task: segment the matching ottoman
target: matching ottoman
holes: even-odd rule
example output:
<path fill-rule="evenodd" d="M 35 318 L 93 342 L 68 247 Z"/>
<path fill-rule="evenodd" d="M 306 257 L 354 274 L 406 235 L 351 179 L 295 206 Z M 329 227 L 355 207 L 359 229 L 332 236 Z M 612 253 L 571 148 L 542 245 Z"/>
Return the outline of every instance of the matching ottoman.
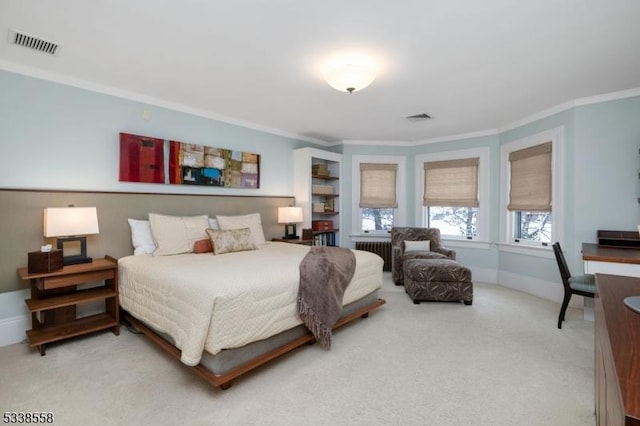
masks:
<path fill-rule="evenodd" d="M 405 290 L 416 305 L 423 301 L 462 301 L 467 305 L 471 305 L 473 298 L 473 289 L 471 271 L 467 268 L 453 260 L 445 259 L 410 259 L 405 261 L 403 266 Z"/>

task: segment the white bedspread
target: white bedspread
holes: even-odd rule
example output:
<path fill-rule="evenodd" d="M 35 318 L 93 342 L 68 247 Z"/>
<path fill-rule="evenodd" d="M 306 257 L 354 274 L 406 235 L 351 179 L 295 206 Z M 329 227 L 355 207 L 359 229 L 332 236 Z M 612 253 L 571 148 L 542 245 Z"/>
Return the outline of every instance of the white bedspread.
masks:
<path fill-rule="evenodd" d="M 193 366 L 200 362 L 204 350 L 214 355 L 223 349 L 241 347 L 251 342 L 264 339 L 301 324 L 296 314 L 296 302 L 299 279 L 299 264 L 310 247 L 294 244 L 269 242 L 258 250 L 214 255 L 210 253 L 154 257 L 150 255 L 130 256 L 119 259 L 120 301 L 122 308 L 158 331 L 170 335 L 182 352 L 181 362 Z M 354 250 L 357 264 L 355 274 L 345 293 L 343 303 L 348 304 L 382 287 L 382 259 L 373 253 Z"/>

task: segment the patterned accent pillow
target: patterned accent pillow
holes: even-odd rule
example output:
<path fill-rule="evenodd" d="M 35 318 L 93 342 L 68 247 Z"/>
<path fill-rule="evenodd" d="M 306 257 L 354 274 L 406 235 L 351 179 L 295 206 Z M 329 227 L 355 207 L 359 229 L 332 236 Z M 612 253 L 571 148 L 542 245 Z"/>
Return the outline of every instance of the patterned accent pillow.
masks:
<path fill-rule="evenodd" d="M 253 237 L 250 228 L 240 228 L 242 229 L 221 230 L 207 229 L 206 231 L 209 236 L 210 237 L 214 255 L 240 251 L 255 250 L 258 248 L 254 243 Z"/>
<path fill-rule="evenodd" d="M 430 251 L 430 242 L 429 240 L 419 241 L 406 241 L 405 239 L 404 244 L 405 247 L 404 252 L 417 251 Z"/>

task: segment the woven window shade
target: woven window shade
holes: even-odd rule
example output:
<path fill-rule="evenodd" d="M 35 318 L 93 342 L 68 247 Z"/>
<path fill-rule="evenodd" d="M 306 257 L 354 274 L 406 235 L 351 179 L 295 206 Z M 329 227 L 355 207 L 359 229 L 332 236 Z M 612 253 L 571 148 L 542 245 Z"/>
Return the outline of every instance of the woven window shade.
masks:
<path fill-rule="evenodd" d="M 466 159 L 461 159 L 431 162 L 424 163 L 425 176 L 423 206 L 468 207 L 479 207 L 478 194 L 478 170 L 479 158 L 468 158 Z"/>
<path fill-rule="evenodd" d="M 398 206 L 397 202 L 396 193 L 397 164 L 365 163 L 360 163 L 360 197 L 359 206 L 362 208 L 394 208 Z"/>
<path fill-rule="evenodd" d="M 552 142 L 542 144 L 509 153 L 510 171 L 510 187 L 509 202 L 507 209 L 511 211 L 551 211 L 552 192 L 551 188 L 552 180 L 551 158 L 552 148 Z"/>

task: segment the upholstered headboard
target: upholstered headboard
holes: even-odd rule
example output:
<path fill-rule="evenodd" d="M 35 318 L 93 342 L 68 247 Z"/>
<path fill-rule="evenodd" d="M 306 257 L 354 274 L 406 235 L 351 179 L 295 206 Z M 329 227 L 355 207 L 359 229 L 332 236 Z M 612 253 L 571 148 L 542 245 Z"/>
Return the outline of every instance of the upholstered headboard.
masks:
<path fill-rule="evenodd" d="M 261 217 L 266 240 L 282 236 L 285 228 L 277 223 L 277 208 L 294 204 L 294 198 L 285 196 L 232 196 L 210 195 L 106 192 L 20 190 L 0 189 L 0 293 L 26 288 L 29 284 L 18 279 L 16 269 L 27 265 L 27 253 L 39 250 L 41 245 L 48 241 L 43 237 L 43 210 L 47 207 L 64 207 L 71 205 L 97 208 L 100 234 L 87 236 L 87 251 L 89 256 L 99 258 L 107 254 L 117 258 L 132 254 L 130 231 L 127 218 L 146 219 L 149 212 L 173 215 L 192 215 L 207 214 L 211 217 L 218 215 L 237 215 L 259 212 Z"/>

